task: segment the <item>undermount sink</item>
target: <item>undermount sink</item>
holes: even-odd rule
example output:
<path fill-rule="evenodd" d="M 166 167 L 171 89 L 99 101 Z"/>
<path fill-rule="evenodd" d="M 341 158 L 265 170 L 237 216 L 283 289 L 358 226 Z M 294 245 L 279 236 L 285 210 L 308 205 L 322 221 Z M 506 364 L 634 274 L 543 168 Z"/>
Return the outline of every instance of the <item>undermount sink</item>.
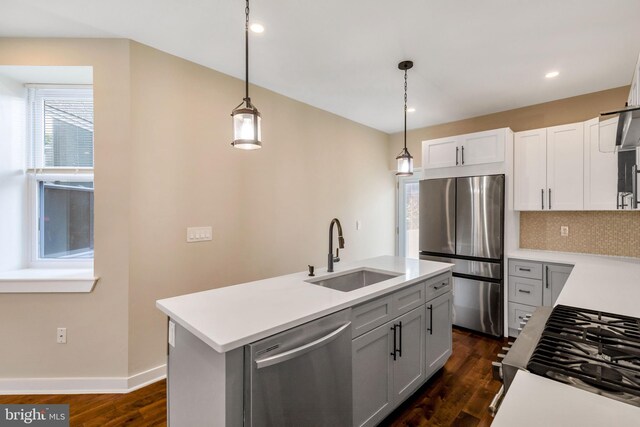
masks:
<path fill-rule="evenodd" d="M 382 272 L 363 268 L 358 270 L 351 271 L 329 277 L 307 280 L 306 282 L 316 285 L 321 286 L 343 292 L 349 292 L 358 289 L 400 276 L 400 273 L 388 272 Z"/>

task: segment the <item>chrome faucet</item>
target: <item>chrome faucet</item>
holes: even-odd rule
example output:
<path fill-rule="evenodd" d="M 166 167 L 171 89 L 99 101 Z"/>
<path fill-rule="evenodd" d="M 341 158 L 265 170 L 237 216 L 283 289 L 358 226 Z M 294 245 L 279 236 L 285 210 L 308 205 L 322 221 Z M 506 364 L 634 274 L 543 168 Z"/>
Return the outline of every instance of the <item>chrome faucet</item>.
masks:
<path fill-rule="evenodd" d="M 344 249 L 344 239 L 342 234 L 342 230 L 340 222 L 337 218 L 333 218 L 330 224 L 329 231 L 329 246 L 328 263 L 327 272 L 334 272 L 333 266 L 334 262 L 340 262 L 339 253 L 339 249 Z M 336 254 L 334 258 L 333 251 L 333 227 L 336 223 L 338 230 L 338 236 L 339 246 L 336 250 Z"/>

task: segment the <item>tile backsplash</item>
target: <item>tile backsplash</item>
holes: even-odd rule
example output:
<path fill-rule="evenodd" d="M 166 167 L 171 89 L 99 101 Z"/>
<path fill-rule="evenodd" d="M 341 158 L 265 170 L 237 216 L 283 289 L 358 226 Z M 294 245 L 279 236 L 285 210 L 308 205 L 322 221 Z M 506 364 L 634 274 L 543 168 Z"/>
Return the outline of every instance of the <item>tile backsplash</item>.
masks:
<path fill-rule="evenodd" d="M 520 212 L 520 247 L 522 248 L 621 256 L 640 258 L 640 212 L 600 211 L 573 211 L 569 212 Z M 561 236 L 561 226 L 569 226 L 569 235 L 565 237 Z"/>

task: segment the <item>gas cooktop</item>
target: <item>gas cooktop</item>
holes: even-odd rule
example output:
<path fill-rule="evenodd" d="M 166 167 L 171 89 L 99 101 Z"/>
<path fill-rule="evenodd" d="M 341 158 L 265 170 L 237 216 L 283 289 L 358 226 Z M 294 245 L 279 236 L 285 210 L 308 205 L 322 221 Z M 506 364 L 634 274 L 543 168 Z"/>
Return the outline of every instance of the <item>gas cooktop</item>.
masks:
<path fill-rule="evenodd" d="M 640 407 L 640 319 L 636 318 L 591 310 L 558 305 L 553 310 L 547 321 L 539 341 L 527 365 L 530 372 L 556 380 L 611 398 L 635 405 Z"/>

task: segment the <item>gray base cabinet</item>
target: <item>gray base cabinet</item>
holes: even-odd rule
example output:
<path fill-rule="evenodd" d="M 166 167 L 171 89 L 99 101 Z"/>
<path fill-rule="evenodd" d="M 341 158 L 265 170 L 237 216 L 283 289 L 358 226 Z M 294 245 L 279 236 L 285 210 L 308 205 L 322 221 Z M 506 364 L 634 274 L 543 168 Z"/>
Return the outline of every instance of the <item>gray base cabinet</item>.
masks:
<path fill-rule="evenodd" d="M 452 353 L 452 293 L 447 293 L 434 299 L 426 304 L 426 357 L 426 376 L 429 377 L 444 365 Z"/>
<path fill-rule="evenodd" d="M 452 347 L 452 308 L 451 275 L 447 274 L 432 279 L 399 292 L 353 308 L 354 323 L 359 330 L 366 330 L 365 324 L 373 324 L 383 318 L 389 319 L 389 313 L 394 313 L 392 319 L 358 336 L 352 341 L 354 426 L 373 426 L 379 423 L 428 379 L 435 372 L 443 366 L 451 355 Z M 404 309 L 399 311 L 395 307 L 414 307 L 421 304 L 406 313 Z M 397 301 L 404 301 L 401 305 Z"/>
<path fill-rule="evenodd" d="M 509 336 L 518 336 L 520 324 L 525 318 L 527 314 L 532 314 L 538 306 L 553 306 L 557 299 L 572 270 L 573 266 L 509 259 L 509 275 L 508 279 L 509 299 L 508 310 Z"/>
<path fill-rule="evenodd" d="M 423 305 L 353 340 L 352 351 L 353 358 L 354 426 L 368 426 L 377 424 L 425 381 L 425 307 Z"/>

